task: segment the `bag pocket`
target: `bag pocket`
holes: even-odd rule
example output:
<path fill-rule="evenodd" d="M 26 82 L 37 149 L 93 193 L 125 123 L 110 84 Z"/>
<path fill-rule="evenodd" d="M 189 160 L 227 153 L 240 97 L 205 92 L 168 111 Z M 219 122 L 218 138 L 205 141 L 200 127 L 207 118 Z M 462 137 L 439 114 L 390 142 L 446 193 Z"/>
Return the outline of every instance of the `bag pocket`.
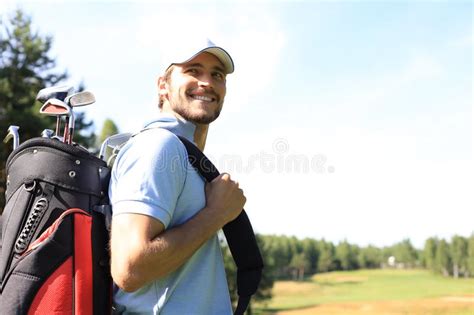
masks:
<path fill-rule="evenodd" d="M 2 296 L 0 298 L 0 308 L 5 315 L 16 314 L 76 314 L 87 315 L 92 314 L 92 302 L 90 297 L 92 293 L 92 267 L 90 257 L 90 243 L 91 233 L 92 219 L 90 215 L 80 209 L 70 209 L 65 212 L 34 242 L 30 246 L 13 267 L 6 278 Z"/>
<path fill-rule="evenodd" d="M 30 211 L 29 211 L 37 189 L 35 181 L 21 185 L 13 194 L 5 206 L 2 216 L 2 242 L 0 258 L 0 292 L 2 289 L 5 276 L 8 272 L 15 252 L 14 247 L 21 230 Z"/>

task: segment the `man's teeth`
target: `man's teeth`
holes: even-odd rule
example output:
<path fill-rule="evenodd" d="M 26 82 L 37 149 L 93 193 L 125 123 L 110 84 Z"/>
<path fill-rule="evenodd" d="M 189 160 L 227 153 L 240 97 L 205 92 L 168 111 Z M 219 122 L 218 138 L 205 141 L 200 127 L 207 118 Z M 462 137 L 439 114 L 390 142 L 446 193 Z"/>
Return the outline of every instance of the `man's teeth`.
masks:
<path fill-rule="evenodd" d="M 206 96 L 202 96 L 194 95 L 191 97 L 197 100 L 205 101 L 209 102 L 213 101 L 213 98 L 208 97 Z"/>

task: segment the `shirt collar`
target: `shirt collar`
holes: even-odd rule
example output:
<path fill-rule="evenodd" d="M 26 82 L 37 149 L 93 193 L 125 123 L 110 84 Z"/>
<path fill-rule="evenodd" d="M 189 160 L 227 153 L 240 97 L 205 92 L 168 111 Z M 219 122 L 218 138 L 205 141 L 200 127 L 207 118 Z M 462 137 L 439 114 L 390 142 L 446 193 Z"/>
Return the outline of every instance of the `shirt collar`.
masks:
<path fill-rule="evenodd" d="M 169 113 L 159 113 L 158 117 L 151 121 L 146 124 L 143 129 L 157 128 L 161 128 L 166 129 L 177 135 L 182 136 L 191 141 L 194 142 L 195 125 L 192 123 L 183 119 L 179 119 L 173 115 Z"/>

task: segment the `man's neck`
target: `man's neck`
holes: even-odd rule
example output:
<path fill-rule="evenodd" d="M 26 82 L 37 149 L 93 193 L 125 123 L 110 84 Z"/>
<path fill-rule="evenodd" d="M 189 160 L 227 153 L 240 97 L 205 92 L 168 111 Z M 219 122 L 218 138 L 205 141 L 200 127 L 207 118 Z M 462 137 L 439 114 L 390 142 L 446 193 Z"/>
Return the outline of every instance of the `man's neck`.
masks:
<path fill-rule="evenodd" d="M 205 146 L 208 132 L 209 126 L 207 123 L 206 125 L 200 124 L 195 124 L 196 127 L 194 135 L 194 141 L 198 148 L 202 151 L 203 151 Z"/>
<path fill-rule="evenodd" d="M 203 151 L 205 146 L 209 127 L 209 124 L 199 124 L 193 123 L 195 126 L 194 139 L 193 137 L 194 142 L 198 148 L 202 151 Z M 167 113 L 169 113 L 175 116 L 176 118 L 185 120 L 181 116 L 170 109 L 166 108 L 162 108 L 162 112 Z"/>

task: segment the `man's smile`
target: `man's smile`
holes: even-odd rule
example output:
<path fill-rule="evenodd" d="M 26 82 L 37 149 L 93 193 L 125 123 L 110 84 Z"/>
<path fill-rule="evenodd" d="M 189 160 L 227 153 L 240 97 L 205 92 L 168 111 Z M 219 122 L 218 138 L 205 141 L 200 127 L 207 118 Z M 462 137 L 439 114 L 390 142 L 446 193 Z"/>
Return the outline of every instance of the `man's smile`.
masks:
<path fill-rule="evenodd" d="M 197 94 L 191 93 L 187 93 L 187 96 L 193 99 L 202 101 L 207 102 L 212 102 L 216 101 L 217 98 L 212 96 L 206 95 Z"/>

